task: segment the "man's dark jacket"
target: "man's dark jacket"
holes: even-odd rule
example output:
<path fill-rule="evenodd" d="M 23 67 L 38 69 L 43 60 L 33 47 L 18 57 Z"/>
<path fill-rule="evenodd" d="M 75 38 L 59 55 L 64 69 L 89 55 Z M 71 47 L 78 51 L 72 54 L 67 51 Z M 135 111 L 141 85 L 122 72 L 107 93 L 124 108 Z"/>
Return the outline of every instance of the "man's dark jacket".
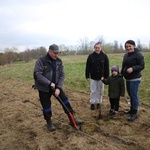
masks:
<path fill-rule="evenodd" d="M 61 59 L 57 58 L 57 59 L 52 61 L 52 60 L 49 55 L 50 54 L 46 53 L 48 54 L 41 57 L 36 61 L 34 71 L 35 87 L 37 89 L 41 91 L 48 92 L 49 92 L 50 86 L 50 85 L 52 82 L 56 84 L 56 88 L 62 88 L 64 80 L 65 75 L 63 66 L 62 61 Z M 55 61 L 55 68 L 53 65 L 53 61 Z M 55 74 L 55 78 L 54 76 Z"/>

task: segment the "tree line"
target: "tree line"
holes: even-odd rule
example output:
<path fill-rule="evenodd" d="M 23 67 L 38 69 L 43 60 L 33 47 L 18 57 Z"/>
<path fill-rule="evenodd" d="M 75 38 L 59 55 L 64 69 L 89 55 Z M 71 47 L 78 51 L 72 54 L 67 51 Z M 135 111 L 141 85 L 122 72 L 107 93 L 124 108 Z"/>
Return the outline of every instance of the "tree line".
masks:
<path fill-rule="evenodd" d="M 43 55 L 44 55 L 47 53 L 47 49 L 45 47 L 41 46 L 41 47 L 33 49 L 26 49 L 25 51 L 21 52 L 16 52 L 19 50 L 15 47 L 9 48 L 4 49 L 4 53 L 0 53 L 0 65 L 10 64 L 14 62 L 21 61 L 28 62 L 34 59 L 36 59 Z M 90 43 L 86 37 L 84 39 L 80 39 L 80 44 L 76 46 L 71 46 L 59 45 L 61 53 L 59 54 L 62 55 L 87 55 L 91 53 L 92 53 L 94 45 L 97 42 L 93 41 L 90 41 Z M 101 36 L 97 41 L 101 42 L 103 51 L 108 54 L 109 53 L 124 53 L 125 51 L 124 47 L 123 45 L 118 43 L 118 41 L 114 41 L 114 43 L 105 43 L 103 38 Z M 150 45 L 149 48 L 144 45 L 141 44 L 139 39 L 137 42 L 137 47 L 143 52 L 150 52 Z"/>

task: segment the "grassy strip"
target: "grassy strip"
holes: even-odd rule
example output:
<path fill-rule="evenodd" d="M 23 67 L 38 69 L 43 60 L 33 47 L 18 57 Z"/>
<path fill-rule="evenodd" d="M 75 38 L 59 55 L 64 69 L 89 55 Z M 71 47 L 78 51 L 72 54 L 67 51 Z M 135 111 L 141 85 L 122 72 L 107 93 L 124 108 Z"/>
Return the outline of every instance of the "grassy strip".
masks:
<path fill-rule="evenodd" d="M 65 79 L 64 88 L 70 89 L 82 92 L 86 92 L 89 93 L 89 82 L 86 81 L 85 76 L 85 70 L 86 60 L 88 56 L 86 55 L 82 55 L 80 56 L 77 55 L 73 56 L 61 56 L 59 57 L 63 60 L 66 77 Z M 0 66 L 0 76 L 3 76 L 7 78 L 10 78 L 18 80 L 32 83 L 34 82 L 33 77 L 33 70 L 35 62 L 35 60 L 27 63 L 23 62 L 21 62 L 15 63 L 10 65 Z M 142 101 L 146 103 L 150 103 L 150 58 L 150 53 L 143 53 L 145 60 L 145 68 L 142 73 L 142 81 L 140 85 L 139 94 L 140 99 L 142 99 Z M 110 67 L 113 65 L 117 64 L 121 68 L 122 61 L 123 57 L 124 54 L 108 54 L 108 55 L 110 62 Z M 105 92 L 107 95 L 107 86 L 105 86 Z"/>

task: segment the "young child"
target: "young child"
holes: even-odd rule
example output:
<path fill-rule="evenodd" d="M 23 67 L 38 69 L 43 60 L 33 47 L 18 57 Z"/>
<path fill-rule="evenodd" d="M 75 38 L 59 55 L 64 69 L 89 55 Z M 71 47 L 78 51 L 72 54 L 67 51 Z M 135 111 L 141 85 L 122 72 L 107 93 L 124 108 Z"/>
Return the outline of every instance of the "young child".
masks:
<path fill-rule="evenodd" d="M 119 108 L 119 104 L 120 96 L 123 96 L 124 98 L 125 92 L 125 86 L 123 77 L 119 74 L 119 67 L 117 65 L 113 65 L 115 66 L 112 66 L 111 71 L 111 76 L 108 77 L 108 79 L 104 79 L 104 77 L 101 78 L 102 82 L 107 85 L 109 85 L 108 89 L 108 93 L 110 104 L 110 109 L 109 114 L 112 118 L 116 117 L 116 115 L 118 112 Z"/>

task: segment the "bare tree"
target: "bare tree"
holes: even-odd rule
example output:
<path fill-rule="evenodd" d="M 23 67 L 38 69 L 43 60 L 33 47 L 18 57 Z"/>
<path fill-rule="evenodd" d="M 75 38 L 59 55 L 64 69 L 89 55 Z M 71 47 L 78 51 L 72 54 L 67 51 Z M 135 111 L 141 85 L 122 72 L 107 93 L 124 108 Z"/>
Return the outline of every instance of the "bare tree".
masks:
<path fill-rule="evenodd" d="M 6 55 L 2 53 L 0 55 L 0 65 L 4 65 L 8 63 L 7 62 Z"/>
<path fill-rule="evenodd" d="M 87 37 L 82 38 L 84 39 L 80 39 L 81 46 L 80 44 L 81 50 L 86 51 L 88 50 L 88 43 L 89 45 L 88 41 L 89 41 Z"/>
<path fill-rule="evenodd" d="M 103 50 L 104 51 L 107 53 L 112 53 L 113 49 L 113 44 L 111 43 L 106 43 L 102 46 L 104 47 Z"/>
<path fill-rule="evenodd" d="M 138 39 L 137 42 L 137 48 L 141 50 L 142 50 L 142 45 L 140 41 L 140 39 Z"/>
<path fill-rule="evenodd" d="M 59 46 L 61 51 L 65 51 L 69 50 L 69 48 L 63 44 L 62 44 L 60 45 Z"/>
<path fill-rule="evenodd" d="M 92 50 L 93 50 L 94 46 L 96 42 L 95 41 L 91 41 L 89 44 L 89 49 Z"/>
<path fill-rule="evenodd" d="M 122 46 L 121 42 L 119 47 L 120 51 L 121 51 L 125 50 L 123 48 L 123 44 Z"/>
<path fill-rule="evenodd" d="M 5 53 L 5 57 L 6 59 L 8 64 L 10 64 L 17 60 L 17 52 L 16 54 L 17 48 L 13 47 L 11 48 L 7 48 L 3 51 L 5 51 L 4 55 Z"/>
<path fill-rule="evenodd" d="M 119 52 L 119 48 L 118 41 L 116 39 L 114 42 L 114 52 Z"/>
<path fill-rule="evenodd" d="M 101 35 L 99 36 L 94 40 L 103 44 L 101 45 L 104 45 L 105 41 L 104 37 Z"/>
<path fill-rule="evenodd" d="M 23 60 L 26 62 L 30 62 L 28 61 L 32 60 L 32 57 L 30 49 L 26 49 L 26 50 L 23 54 Z"/>

